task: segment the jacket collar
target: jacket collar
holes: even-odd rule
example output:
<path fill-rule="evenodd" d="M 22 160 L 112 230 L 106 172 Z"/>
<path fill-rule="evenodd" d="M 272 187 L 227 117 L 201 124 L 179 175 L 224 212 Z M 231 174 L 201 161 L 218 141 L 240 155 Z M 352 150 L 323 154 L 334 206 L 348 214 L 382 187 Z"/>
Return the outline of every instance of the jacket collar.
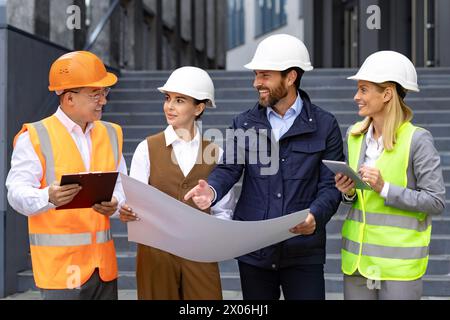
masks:
<path fill-rule="evenodd" d="M 295 120 L 292 126 L 283 136 L 280 140 L 293 136 L 309 133 L 315 132 L 317 129 L 317 123 L 312 111 L 312 105 L 309 97 L 307 93 L 302 90 L 298 91 L 303 103 L 303 107 L 301 113 Z M 261 105 L 257 104 L 253 109 L 251 109 L 248 115 L 248 119 L 254 122 L 255 130 L 262 129 L 266 129 L 271 130 L 271 126 L 268 120 L 267 115 L 267 109 Z"/>

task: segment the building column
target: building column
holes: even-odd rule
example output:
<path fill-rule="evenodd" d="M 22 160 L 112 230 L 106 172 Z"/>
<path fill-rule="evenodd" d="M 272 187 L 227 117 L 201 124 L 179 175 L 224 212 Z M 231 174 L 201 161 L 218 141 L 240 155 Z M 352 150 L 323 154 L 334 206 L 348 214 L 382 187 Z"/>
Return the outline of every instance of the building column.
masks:
<path fill-rule="evenodd" d="M 425 21 L 423 11 L 424 13 L 424 0 L 412 0 L 411 13 L 412 17 L 411 52 L 411 56 L 412 60 L 416 67 L 424 67 L 425 65 L 424 39 Z"/>
<path fill-rule="evenodd" d="M 143 5 L 143 0 L 134 0 L 134 14 L 133 16 L 135 32 L 134 33 L 134 55 L 135 59 L 134 70 L 143 70 L 145 62 L 144 56 L 143 43 L 144 39 L 143 34 L 143 29 L 145 26 L 144 20 Z M 156 1 L 162 1 L 158 0 Z"/>
<path fill-rule="evenodd" d="M 82 28 L 73 30 L 74 42 L 73 44 L 74 50 L 82 50 L 84 47 L 86 43 L 88 32 L 88 27 L 86 24 L 86 15 L 87 13 L 85 0 L 73 0 L 73 4 L 79 7 L 81 12 L 81 27 Z M 91 1 L 91 6 L 100 1 L 96 0 L 98 1 Z M 35 1 L 39 1 L 41 0 L 37 0 Z"/>
<path fill-rule="evenodd" d="M 313 65 L 315 66 L 315 58 L 316 54 L 315 49 L 314 24 L 314 2 L 318 0 L 300 0 L 303 1 L 303 16 L 304 42 L 307 48 L 309 53 L 312 60 Z"/>
<path fill-rule="evenodd" d="M 192 35 L 191 18 L 192 17 L 191 12 L 191 0 L 181 0 L 181 12 L 183 13 L 180 18 L 181 18 L 181 37 L 182 51 L 185 53 L 181 57 L 181 65 L 191 65 L 191 56 L 192 52 L 190 48 L 191 44 Z"/>
<path fill-rule="evenodd" d="M 72 50 L 73 50 L 74 46 L 74 32 L 67 27 L 67 20 L 69 16 L 67 12 L 68 7 L 73 5 L 73 0 L 50 0 L 50 41 Z"/>
<path fill-rule="evenodd" d="M 312 5 L 313 7 L 313 13 L 314 17 L 312 20 L 313 24 L 312 27 L 314 36 L 313 49 L 312 51 L 314 55 L 312 57 L 314 64 L 315 68 L 321 67 L 323 63 L 323 59 L 324 45 L 323 36 L 325 28 L 323 19 L 318 18 L 322 16 L 324 9 L 324 1 L 328 0 L 314 0 Z"/>
<path fill-rule="evenodd" d="M 226 16 L 222 12 L 228 12 L 228 5 L 227 1 L 215 0 L 215 36 L 215 52 L 214 56 L 215 62 L 215 68 L 220 69 L 226 69 L 226 54 L 228 47 L 228 20 Z"/>
<path fill-rule="evenodd" d="M 197 0 L 190 0 L 190 28 L 191 32 L 190 45 L 190 64 L 193 66 L 197 65 L 196 64 L 196 57 L 197 53 L 196 51 L 197 35 L 197 31 L 196 22 L 197 16 L 196 14 L 197 8 L 196 4 Z"/>
<path fill-rule="evenodd" d="M 123 66 L 127 69 L 140 70 L 144 67 L 143 47 L 142 43 L 143 37 L 142 29 L 144 26 L 143 0 L 134 0 L 132 1 L 127 1 L 125 5 L 124 12 L 125 13 L 123 26 L 124 30 L 123 33 L 124 39 L 123 46 L 124 44 L 123 53 L 124 57 L 123 62 Z"/>
<path fill-rule="evenodd" d="M 436 21 L 435 30 L 436 48 L 435 52 L 436 56 L 436 66 L 443 67 L 450 67 L 450 44 L 448 41 L 450 26 L 450 22 L 448 18 L 450 11 L 450 2 L 445 0 L 436 0 Z"/>
<path fill-rule="evenodd" d="M 35 0 L 34 24 L 34 32 L 35 34 L 49 40 L 50 32 L 50 5 L 49 0 Z"/>
<path fill-rule="evenodd" d="M 163 37 L 164 39 L 163 30 L 163 5 L 162 0 L 156 0 L 156 31 L 155 29 L 156 43 L 155 53 L 156 61 L 156 69 L 159 70 L 163 69 Z"/>
<path fill-rule="evenodd" d="M 333 47 L 333 22 L 336 13 L 333 10 L 333 0 L 325 0 L 322 4 L 322 16 L 319 23 L 323 24 L 322 25 L 322 34 L 319 36 L 322 42 L 322 46 L 320 63 L 320 67 L 325 68 L 331 68 L 333 65 L 333 56 L 337 48 Z M 315 63 L 317 64 L 317 60 Z"/>
<path fill-rule="evenodd" d="M 134 26 L 134 14 L 135 10 L 134 5 L 134 1 L 127 1 L 124 8 L 124 22 L 122 26 L 123 30 L 123 41 L 122 62 L 122 66 L 126 69 L 133 69 L 135 64 L 134 53 L 134 37 L 135 33 Z"/>
<path fill-rule="evenodd" d="M 359 0 L 359 35 L 358 39 L 359 47 L 359 65 L 361 65 L 369 55 L 375 52 L 380 50 L 380 30 L 374 30 L 368 29 L 367 25 L 367 21 L 369 17 L 367 13 L 367 8 L 372 5 L 376 5 L 380 6 L 381 0 Z M 383 24 L 383 18 L 386 14 L 383 14 L 383 10 L 381 10 L 381 17 L 382 21 L 381 28 L 387 28 L 389 27 Z"/>
<path fill-rule="evenodd" d="M 205 18 L 206 20 L 204 8 L 205 4 L 205 0 L 193 0 L 195 4 L 194 17 L 193 21 L 195 22 L 195 36 L 194 47 L 196 51 L 194 57 L 195 61 L 195 65 L 200 66 L 198 67 L 203 67 L 204 63 L 205 41 L 205 34 L 207 31 L 205 28 Z"/>
<path fill-rule="evenodd" d="M 120 4 L 119 6 L 112 15 L 111 20 L 109 23 L 110 27 L 109 28 L 110 37 L 109 42 L 109 63 L 111 67 L 122 68 L 123 66 L 121 61 L 122 59 L 122 43 L 124 35 L 123 25 L 124 23 L 124 19 L 123 4 Z"/>
<path fill-rule="evenodd" d="M 34 19 L 35 5 L 35 1 L 23 0 L 16 0 L 12 1 L 6 1 L 7 9 L 7 20 L 9 24 L 17 28 L 30 33 L 34 34 Z"/>
<path fill-rule="evenodd" d="M 212 2 L 207 0 L 203 0 L 203 3 L 201 7 L 202 17 L 203 32 L 202 39 L 203 48 L 202 57 L 202 67 L 206 69 L 209 67 L 208 64 L 208 33 L 212 31 L 208 29 L 212 29 L 213 27 L 214 26 L 209 24 L 209 22 L 208 15 L 213 13 L 209 11 L 208 7 L 209 7 L 208 3 L 211 4 Z"/>
<path fill-rule="evenodd" d="M 411 58 L 412 53 L 411 46 L 412 48 L 411 33 L 412 35 L 411 12 L 412 12 L 411 5 L 411 0 L 397 0 L 393 1 L 389 1 L 389 46 L 387 47 L 403 54 Z M 386 26 L 382 26 L 382 30 L 387 28 Z M 385 36 L 388 36 L 386 33 Z"/>
<path fill-rule="evenodd" d="M 229 24 L 228 16 L 222 13 L 229 11 L 228 5 L 228 1 L 218 0 L 214 0 L 214 19 L 210 22 L 214 27 L 214 39 L 211 39 L 210 46 L 214 46 L 214 52 L 213 56 L 214 62 L 212 67 L 219 69 L 225 69 L 227 62 L 227 52 L 229 45 L 228 37 L 229 27 L 228 22 Z M 247 30 L 249 29 L 248 25 L 254 23 L 254 21 L 248 21 L 252 19 L 245 17 L 244 21 L 246 32 L 245 30 L 244 38 L 248 37 L 250 33 L 252 38 L 254 37 L 253 30 L 255 29 Z M 242 10 L 247 10 L 245 4 L 249 2 L 245 1 Z"/>
<path fill-rule="evenodd" d="M 175 37 L 175 64 L 176 68 L 182 67 L 181 66 L 181 62 L 182 42 L 182 37 L 181 33 L 182 25 L 182 17 L 181 4 L 181 0 L 175 0 L 175 23 L 174 27 Z"/>

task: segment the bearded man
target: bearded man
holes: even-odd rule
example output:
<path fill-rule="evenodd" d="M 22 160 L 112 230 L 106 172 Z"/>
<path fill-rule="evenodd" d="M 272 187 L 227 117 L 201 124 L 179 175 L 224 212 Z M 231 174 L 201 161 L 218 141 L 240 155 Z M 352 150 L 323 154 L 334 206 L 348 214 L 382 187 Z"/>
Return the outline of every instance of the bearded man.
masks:
<path fill-rule="evenodd" d="M 238 134 L 226 146 L 223 162 L 213 170 L 206 181 L 202 181 L 187 194 L 185 200 L 192 198 L 200 209 L 205 209 L 219 201 L 244 174 L 241 194 L 234 213 L 234 220 L 253 221 L 271 219 L 309 208 L 310 212 L 306 220 L 289 230 L 298 236 L 237 258 L 240 272 L 243 299 L 271 300 L 280 298 L 281 289 L 285 299 L 325 299 L 324 273 L 326 234 L 325 226 L 337 210 L 341 199 L 341 194 L 335 187 L 334 174 L 323 165 L 322 159 L 344 161 L 343 142 L 338 123 L 333 115 L 312 104 L 306 92 L 300 89 L 301 78 L 305 71 L 312 70 L 309 54 L 303 42 L 290 35 L 279 34 L 267 38 L 260 43 L 252 61 L 244 67 L 254 71 L 255 77 L 253 85 L 259 94 L 259 102 L 251 109 L 234 118 L 232 128 L 250 137 L 243 143 Z M 255 152 L 259 157 L 253 162 Z M 258 141 L 250 138 L 255 134 Z M 270 162 L 264 161 L 269 154 Z M 263 170 L 271 167 L 277 170 Z"/>

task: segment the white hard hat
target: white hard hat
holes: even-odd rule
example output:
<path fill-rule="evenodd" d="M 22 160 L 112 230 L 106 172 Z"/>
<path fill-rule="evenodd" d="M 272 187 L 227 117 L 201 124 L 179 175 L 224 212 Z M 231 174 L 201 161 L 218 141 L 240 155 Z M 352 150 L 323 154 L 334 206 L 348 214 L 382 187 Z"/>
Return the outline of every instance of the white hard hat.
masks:
<path fill-rule="evenodd" d="M 419 89 L 417 81 L 417 73 L 413 64 L 406 56 L 394 51 L 379 51 L 369 56 L 362 65 L 357 74 L 348 78 L 352 80 L 363 80 L 376 83 L 395 82 L 402 86 L 406 90 L 419 92 Z"/>
<path fill-rule="evenodd" d="M 207 72 L 199 68 L 187 66 L 188 67 L 182 67 L 173 71 L 164 86 L 157 89 L 163 93 L 170 92 L 175 92 L 200 100 L 208 100 L 207 107 L 216 108 L 214 92 L 215 91 L 213 82 Z"/>
<path fill-rule="evenodd" d="M 285 34 L 279 34 L 270 36 L 263 40 L 258 46 L 252 61 L 244 67 L 251 70 L 260 70 L 283 71 L 293 67 L 298 67 L 304 71 L 309 71 L 313 70 L 308 51 L 303 42 L 297 38 L 293 36 Z"/>

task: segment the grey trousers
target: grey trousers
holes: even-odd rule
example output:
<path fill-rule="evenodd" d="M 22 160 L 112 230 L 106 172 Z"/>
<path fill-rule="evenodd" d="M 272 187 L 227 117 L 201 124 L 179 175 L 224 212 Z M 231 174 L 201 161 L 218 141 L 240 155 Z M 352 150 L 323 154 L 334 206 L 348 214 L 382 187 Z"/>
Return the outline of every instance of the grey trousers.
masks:
<path fill-rule="evenodd" d="M 350 276 L 344 274 L 344 299 L 347 300 L 420 300 L 423 288 L 423 282 L 422 278 L 414 281 L 383 281 L 377 282 L 369 280 L 358 273 Z"/>
<path fill-rule="evenodd" d="M 99 271 L 100 270 L 96 269 L 90 279 L 78 289 L 64 289 L 60 290 L 46 289 L 41 289 L 41 295 L 44 300 L 118 300 L 117 279 L 107 282 L 102 281 L 99 275 Z"/>

